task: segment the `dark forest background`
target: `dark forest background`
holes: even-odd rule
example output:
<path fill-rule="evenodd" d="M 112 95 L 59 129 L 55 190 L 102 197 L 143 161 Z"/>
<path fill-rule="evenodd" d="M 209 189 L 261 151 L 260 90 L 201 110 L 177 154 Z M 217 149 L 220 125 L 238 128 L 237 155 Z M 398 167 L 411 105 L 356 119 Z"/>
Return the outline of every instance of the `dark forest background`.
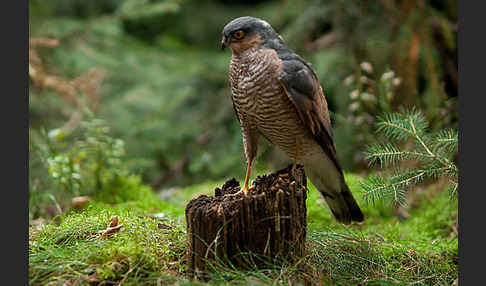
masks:
<path fill-rule="evenodd" d="M 231 54 L 220 50 L 221 31 L 225 24 L 236 17 L 249 15 L 265 19 L 281 34 L 289 46 L 313 65 L 319 77 L 331 111 L 335 140 L 339 157 L 346 172 L 366 173 L 370 170 L 363 154 L 367 145 L 375 142 L 374 124 L 377 115 L 415 106 L 423 112 L 430 123 L 430 129 L 457 128 L 458 67 L 457 60 L 457 1 L 439 0 L 354 1 L 332 0 L 311 1 L 137 0 L 53 0 L 49 1 L 29 0 L 29 157 L 30 218 L 35 218 L 63 208 L 63 202 L 72 196 L 91 195 L 102 190 L 119 188 L 123 177 L 134 174 L 156 191 L 234 177 L 242 179 L 246 167 L 240 130 L 231 102 L 228 81 L 228 66 Z M 286 163 L 287 158 L 263 141 L 255 172 L 272 170 Z"/>

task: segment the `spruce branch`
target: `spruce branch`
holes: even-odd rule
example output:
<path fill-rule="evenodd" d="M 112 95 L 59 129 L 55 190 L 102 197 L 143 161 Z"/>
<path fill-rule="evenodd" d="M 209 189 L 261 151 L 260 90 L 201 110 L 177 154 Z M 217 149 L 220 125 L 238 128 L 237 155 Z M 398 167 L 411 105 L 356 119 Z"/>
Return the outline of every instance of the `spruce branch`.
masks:
<path fill-rule="evenodd" d="M 448 189 L 449 193 L 452 198 L 456 198 L 456 196 L 458 189 L 458 182 L 456 181 L 451 180 L 449 181 L 451 185 L 450 185 Z"/>
<path fill-rule="evenodd" d="M 443 149 L 447 152 L 451 153 L 455 151 L 457 151 L 458 145 L 457 146 L 458 140 L 458 136 L 457 131 L 456 131 L 452 129 L 447 129 L 445 130 L 441 130 L 438 134 L 436 141 L 437 140 L 435 147 L 439 150 Z"/>
<path fill-rule="evenodd" d="M 369 162 L 370 166 L 377 164 L 379 162 L 381 168 L 391 166 L 396 164 L 404 160 L 416 160 L 420 159 L 425 160 L 435 157 L 431 155 L 421 152 L 415 151 L 401 150 L 395 145 L 391 143 L 386 143 L 384 144 L 380 144 L 370 145 L 367 152 L 365 152 L 365 157 Z"/>
<path fill-rule="evenodd" d="M 420 183 L 427 178 L 436 180 L 442 177 L 447 178 L 451 188 L 450 195 L 456 195 L 458 190 L 457 177 L 458 170 L 451 157 L 457 152 L 457 131 L 450 129 L 442 130 L 435 134 L 429 131 L 429 126 L 423 114 L 418 110 L 414 108 L 408 111 L 403 110 L 399 112 L 385 114 L 384 116 L 378 117 L 379 121 L 376 125 L 378 133 L 382 135 L 389 142 L 369 145 L 365 154 L 370 166 L 375 165 L 379 163 L 381 168 L 391 168 L 385 169 L 384 175 L 376 176 L 371 176 L 363 182 L 361 182 L 361 186 L 364 191 L 364 197 L 367 202 L 373 203 L 379 200 L 388 200 L 400 205 L 406 203 L 405 194 L 410 187 Z M 405 168 L 399 167 L 404 160 L 412 160 L 417 162 L 414 167 Z M 416 142 L 413 147 L 406 149 L 399 147 L 399 143 L 403 144 L 410 141 Z"/>

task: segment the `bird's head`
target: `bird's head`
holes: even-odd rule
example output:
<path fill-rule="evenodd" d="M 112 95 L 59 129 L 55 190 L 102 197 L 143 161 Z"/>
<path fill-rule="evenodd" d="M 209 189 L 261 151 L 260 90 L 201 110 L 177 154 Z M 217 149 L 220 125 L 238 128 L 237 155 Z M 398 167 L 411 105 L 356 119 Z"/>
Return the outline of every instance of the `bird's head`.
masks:
<path fill-rule="evenodd" d="M 229 47 L 233 53 L 239 54 L 250 49 L 260 48 L 258 47 L 266 46 L 274 48 L 283 44 L 283 40 L 267 22 L 257 18 L 246 16 L 237 18 L 231 21 L 223 28 L 221 46 L 222 44 L 222 49 Z"/>

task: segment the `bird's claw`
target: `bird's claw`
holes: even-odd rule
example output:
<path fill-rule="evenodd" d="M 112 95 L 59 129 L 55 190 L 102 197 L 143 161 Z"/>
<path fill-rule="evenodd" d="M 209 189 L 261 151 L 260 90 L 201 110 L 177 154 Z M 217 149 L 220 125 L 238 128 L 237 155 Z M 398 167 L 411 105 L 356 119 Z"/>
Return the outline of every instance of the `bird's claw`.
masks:
<path fill-rule="evenodd" d="M 249 187 L 247 186 L 245 186 L 237 192 L 232 194 L 225 194 L 226 197 L 231 197 L 238 196 L 242 194 L 245 196 L 247 196 L 250 190 L 253 190 L 256 186 L 254 185 Z"/>

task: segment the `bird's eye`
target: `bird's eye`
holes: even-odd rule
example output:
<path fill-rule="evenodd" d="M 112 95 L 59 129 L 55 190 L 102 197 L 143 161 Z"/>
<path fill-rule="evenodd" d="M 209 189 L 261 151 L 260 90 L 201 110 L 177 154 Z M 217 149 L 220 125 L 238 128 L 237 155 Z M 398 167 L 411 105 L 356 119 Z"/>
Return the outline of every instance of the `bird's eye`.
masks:
<path fill-rule="evenodd" d="M 240 30 L 235 32 L 234 31 L 233 36 L 234 38 L 240 40 L 238 39 L 242 39 L 244 35 L 244 32 Z"/>

